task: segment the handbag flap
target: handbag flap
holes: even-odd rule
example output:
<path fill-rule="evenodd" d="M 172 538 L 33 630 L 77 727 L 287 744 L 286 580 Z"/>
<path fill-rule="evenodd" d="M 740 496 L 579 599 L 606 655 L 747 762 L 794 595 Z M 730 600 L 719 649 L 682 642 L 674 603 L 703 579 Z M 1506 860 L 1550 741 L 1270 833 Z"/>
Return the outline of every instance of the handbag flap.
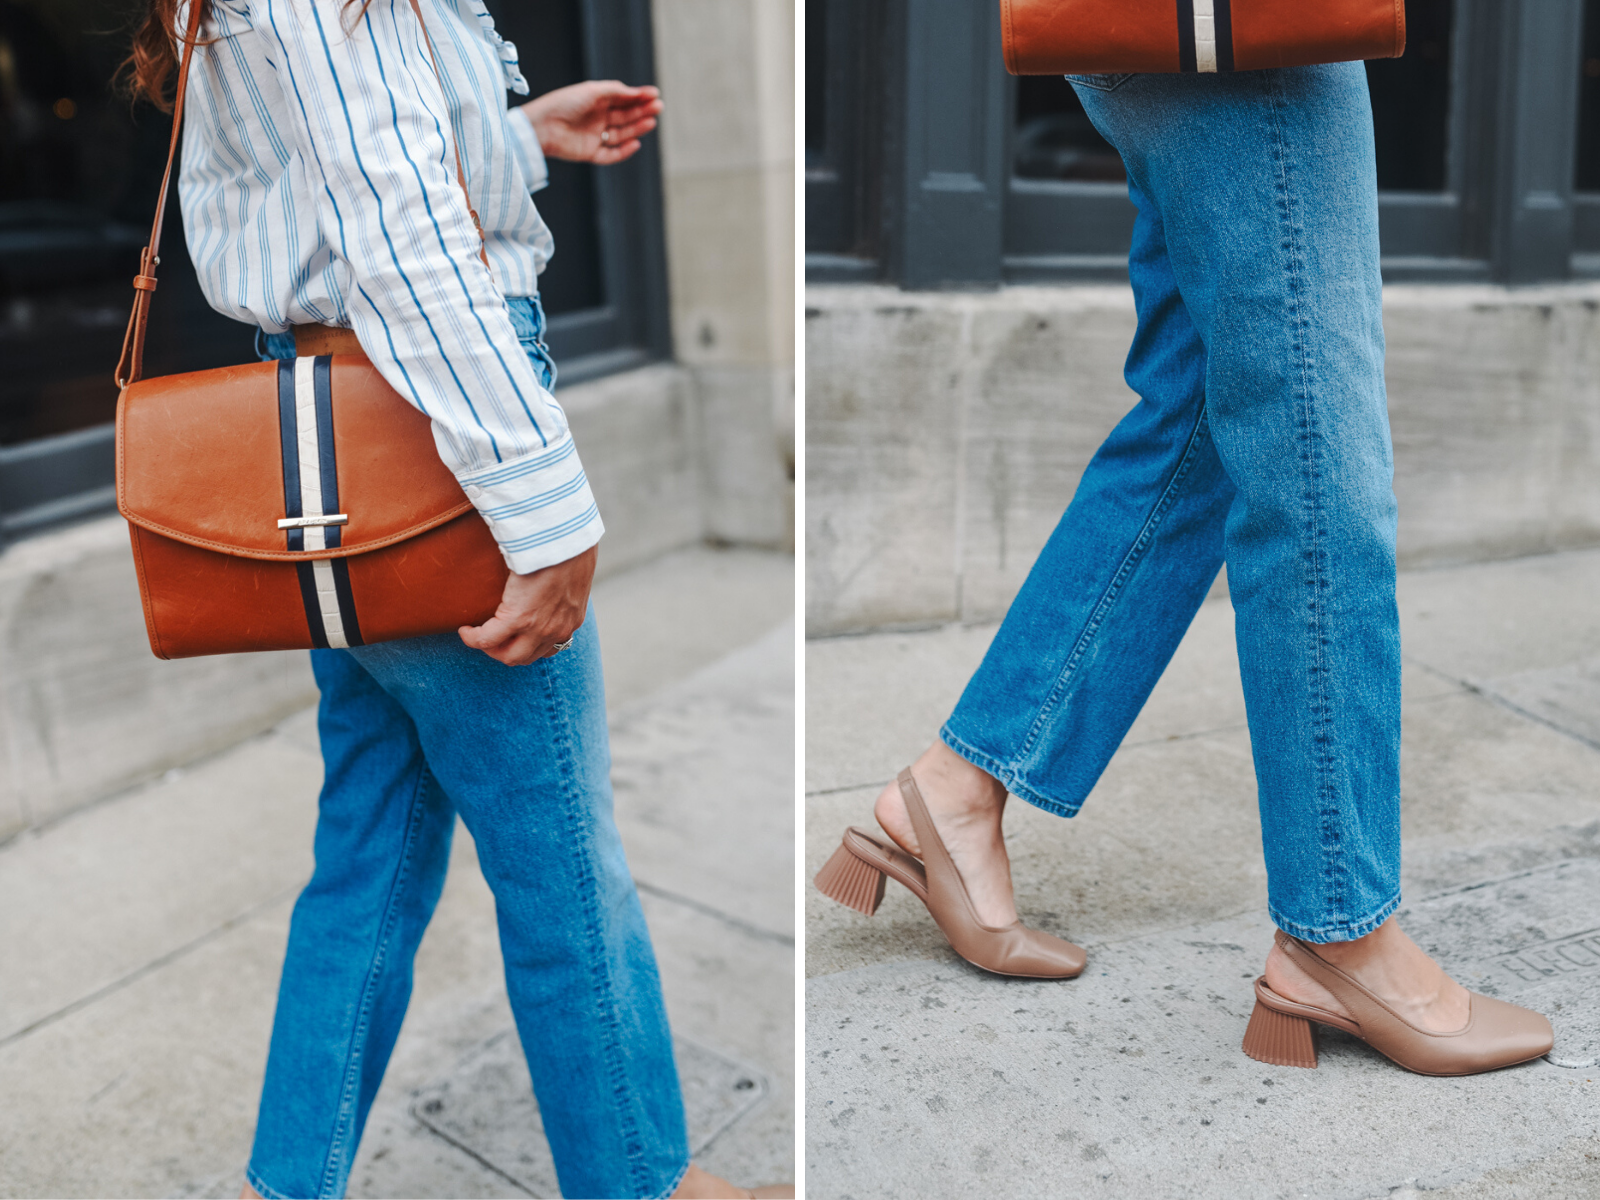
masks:
<path fill-rule="evenodd" d="M 265 362 L 141 380 L 122 389 L 117 412 L 117 495 L 122 516 L 145 529 L 200 547 L 247 558 L 294 560 L 356 555 L 401 541 L 450 521 L 473 507 L 436 450 L 430 419 L 395 392 L 364 356 L 341 355 L 326 359 L 294 359 L 281 374 L 278 362 Z M 349 519 L 337 528 L 337 548 L 295 550 L 303 541 L 278 525 L 279 520 L 332 509 L 301 503 L 306 479 L 315 479 L 318 496 L 336 497 L 337 511 Z M 312 387 L 313 367 L 323 372 Z"/>

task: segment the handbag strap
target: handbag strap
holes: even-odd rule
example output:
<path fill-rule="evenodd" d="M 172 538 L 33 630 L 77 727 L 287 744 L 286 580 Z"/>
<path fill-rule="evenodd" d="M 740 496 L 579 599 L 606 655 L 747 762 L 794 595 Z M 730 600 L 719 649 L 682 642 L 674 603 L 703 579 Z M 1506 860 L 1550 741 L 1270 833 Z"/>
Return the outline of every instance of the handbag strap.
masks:
<path fill-rule="evenodd" d="M 195 51 L 198 47 L 204 0 L 190 0 L 189 17 L 178 73 L 168 156 L 155 211 L 149 242 L 141 254 L 139 273 L 133 280 L 134 302 L 115 376 L 116 386 L 121 389 L 142 378 L 144 349 L 151 298 L 157 287 L 156 271 L 160 263 L 159 252 L 166 205 L 174 162 L 180 140 L 188 78 Z M 451 135 L 450 142 L 454 153 L 457 183 L 461 189 L 479 239 L 479 258 L 489 268 L 483 228 L 468 193 L 459 146 Z M 410 4 L 422 28 L 431 66 L 442 87 L 435 51 L 418 0 L 410 0 Z"/>

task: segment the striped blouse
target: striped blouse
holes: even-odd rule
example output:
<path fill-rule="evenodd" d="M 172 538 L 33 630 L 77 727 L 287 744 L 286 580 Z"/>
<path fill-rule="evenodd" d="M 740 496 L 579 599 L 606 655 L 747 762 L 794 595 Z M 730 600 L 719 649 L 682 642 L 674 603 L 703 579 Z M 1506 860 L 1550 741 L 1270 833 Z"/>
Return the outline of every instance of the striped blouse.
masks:
<path fill-rule="evenodd" d="M 510 568 L 522 574 L 571 558 L 596 543 L 604 530 L 563 413 L 519 346 L 503 297 L 534 295 L 553 244 L 529 194 L 547 181 L 544 159 L 532 127 L 519 109 L 506 111 L 505 90 L 527 93 L 513 46 L 498 35 L 480 0 L 420 0 L 439 63 L 436 77 L 410 0 L 372 0 L 364 15 L 341 0 L 216 0 L 190 78 L 179 190 L 188 248 L 209 302 L 223 314 L 277 333 L 302 322 L 352 327 L 375 366 L 397 391 L 431 418 L 438 451 L 492 530 Z M 456 178 L 453 143 L 459 149 L 470 195 L 481 221 L 493 276 L 478 257 L 479 239 Z"/>

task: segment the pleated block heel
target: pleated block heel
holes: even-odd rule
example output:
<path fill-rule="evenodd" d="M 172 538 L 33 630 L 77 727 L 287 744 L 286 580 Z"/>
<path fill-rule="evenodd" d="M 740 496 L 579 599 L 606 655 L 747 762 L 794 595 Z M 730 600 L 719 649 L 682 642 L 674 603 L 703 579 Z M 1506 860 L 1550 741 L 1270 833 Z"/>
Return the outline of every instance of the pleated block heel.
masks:
<path fill-rule="evenodd" d="M 873 916 L 884 898 L 887 882 L 885 874 L 853 854 L 846 845 L 841 845 L 814 878 L 815 885 L 823 895 L 866 916 Z"/>
<path fill-rule="evenodd" d="M 1314 1069 L 1318 1066 L 1314 1036 L 1310 1020 L 1280 1012 L 1268 1007 L 1258 998 L 1245 1032 L 1242 1047 L 1245 1054 L 1255 1060 L 1273 1065 Z"/>

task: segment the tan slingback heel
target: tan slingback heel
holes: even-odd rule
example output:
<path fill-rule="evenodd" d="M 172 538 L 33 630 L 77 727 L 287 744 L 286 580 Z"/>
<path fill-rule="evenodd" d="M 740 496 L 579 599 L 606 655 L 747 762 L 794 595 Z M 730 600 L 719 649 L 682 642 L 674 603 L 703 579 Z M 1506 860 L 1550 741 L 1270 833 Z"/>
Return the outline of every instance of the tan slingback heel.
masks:
<path fill-rule="evenodd" d="M 1315 1068 L 1317 1064 L 1312 1022 L 1327 1024 L 1350 1032 L 1402 1067 L 1420 1074 L 1443 1076 L 1475 1074 L 1529 1061 L 1549 1052 L 1554 1042 L 1549 1020 L 1534 1011 L 1471 992 L 1469 1017 L 1463 1029 L 1442 1034 L 1416 1028 L 1351 976 L 1321 958 L 1310 945 L 1279 931 L 1275 940 L 1298 966 L 1335 996 L 1354 1019 L 1285 999 L 1266 985 L 1264 976 L 1255 980 L 1256 1003 L 1241 1047 L 1250 1058 L 1275 1065 Z"/>
<path fill-rule="evenodd" d="M 898 783 L 924 856 L 922 861 L 858 826 L 847 829 L 840 847 L 813 879 L 821 893 L 866 915 L 872 915 L 882 901 L 886 877 L 894 877 L 922 901 L 956 952 L 974 965 L 997 974 L 1029 978 L 1073 978 L 1083 971 L 1086 961 L 1085 951 L 1071 943 L 1025 926 L 1019 920 L 1003 928 L 988 927 L 979 921 L 965 886 L 934 825 L 909 768 L 899 773 Z"/>

